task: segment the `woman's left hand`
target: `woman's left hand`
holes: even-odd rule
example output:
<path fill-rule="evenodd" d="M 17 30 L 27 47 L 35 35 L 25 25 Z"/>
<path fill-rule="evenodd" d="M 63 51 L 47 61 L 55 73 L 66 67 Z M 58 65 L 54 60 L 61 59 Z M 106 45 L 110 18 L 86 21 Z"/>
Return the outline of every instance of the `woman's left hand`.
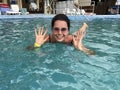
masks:
<path fill-rule="evenodd" d="M 84 52 L 89 55 L 95 55 L 95 51 L 93 51 L 83 46 L 85 45 L 82 44 L 82 40 L 86 33 L 87 32 L 77 32 L 77 35 L 75 36 L 73 36 L 73 44 L 75 47 L 76 48 L 79 50 L 83 51 Z"/>
<path fill-rule="evenodd" d="M 76 48 L 80 50 L 83 50 L 83 47 L 82 40 L 86 33 L 84 30 L 84 32 L 80 31 L 79 30 L 76 34 L 78 35 L 73 36 L 73 44 L 75 47 Z"/>

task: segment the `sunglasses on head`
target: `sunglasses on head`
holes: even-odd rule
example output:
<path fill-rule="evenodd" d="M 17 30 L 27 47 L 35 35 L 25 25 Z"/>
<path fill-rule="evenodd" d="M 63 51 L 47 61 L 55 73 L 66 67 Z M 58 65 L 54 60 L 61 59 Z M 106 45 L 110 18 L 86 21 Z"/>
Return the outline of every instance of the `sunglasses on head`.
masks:
<path fill-rule="evenodd" d="M 61 29 L 57 27 L 53 28 L 54 31 L 60 31 L 58 30 L 65 31 L 67 30 L 67 28 L 61 28 Z"/>

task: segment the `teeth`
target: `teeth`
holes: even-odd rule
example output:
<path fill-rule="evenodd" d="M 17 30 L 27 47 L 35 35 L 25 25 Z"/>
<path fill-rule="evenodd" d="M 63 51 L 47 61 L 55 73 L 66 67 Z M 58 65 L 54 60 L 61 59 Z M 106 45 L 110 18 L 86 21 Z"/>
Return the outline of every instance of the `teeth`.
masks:
<path fill-rule="evenodd" d="M 62 36 L 58 36 L 58 38 L 62 38 Z"/>
<path fill-rule="evenodd" d="M 61 35 L 56 36 L 59 38 L 60 38 L 64 37 Z"/>

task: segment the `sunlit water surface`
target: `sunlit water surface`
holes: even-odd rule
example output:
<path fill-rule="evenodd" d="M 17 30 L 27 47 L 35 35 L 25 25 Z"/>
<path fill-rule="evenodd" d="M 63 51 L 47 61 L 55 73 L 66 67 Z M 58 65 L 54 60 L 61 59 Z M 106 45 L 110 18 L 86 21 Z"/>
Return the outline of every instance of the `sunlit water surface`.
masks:
<path fill-rule="evenodd" d="M 0 20 L 0 90 L 119 90 L 120 86 L 120 23 L 119 19 L 97 19 L 90 21 L 86 21 L 89 26 L 86 36 L 83 42 L 85 46 L 95 51 L 96 51 L 96 55 L 87 55 L 84 53 L 75 49 L 73 46 L 69 46 L 64 44 L 56 43 L 55 44 L 47 43 L 39 49 L 33 50 L 26 50 L 26 46 L 33 44 L 35 40 L 34 29 L 44 25 L 49 31 L 48 33 L 52 32 L 51 31 L 50 19 L 7 19 L 3 20 L 4 19 Z M 83 21 L 78 20 L 80 21 L 74 20 L 76 21 L 71 21 L 71 33 L 79 29 L 82 25 Z"/>

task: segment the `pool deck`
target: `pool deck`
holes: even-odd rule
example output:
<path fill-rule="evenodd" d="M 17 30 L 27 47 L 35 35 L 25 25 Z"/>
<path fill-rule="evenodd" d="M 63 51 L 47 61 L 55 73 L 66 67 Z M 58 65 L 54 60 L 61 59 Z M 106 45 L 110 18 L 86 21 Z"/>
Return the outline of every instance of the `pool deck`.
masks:
<path fill-rule="evenodd" d="M 83 20 L 81 19 L 85 20 L 83 19 L 89 20 L 98 18 L 97 19 L 113 18 L 120 18 L 120 14 L 117 15 L 68 15 L 68 17 L 72 20 Z M 22 18 L 46 18 L 50 19 L 56 15 L 52 14 L 30 14 L 28 15 L 0 15 L 0 19 L 9 19 Z"/>

